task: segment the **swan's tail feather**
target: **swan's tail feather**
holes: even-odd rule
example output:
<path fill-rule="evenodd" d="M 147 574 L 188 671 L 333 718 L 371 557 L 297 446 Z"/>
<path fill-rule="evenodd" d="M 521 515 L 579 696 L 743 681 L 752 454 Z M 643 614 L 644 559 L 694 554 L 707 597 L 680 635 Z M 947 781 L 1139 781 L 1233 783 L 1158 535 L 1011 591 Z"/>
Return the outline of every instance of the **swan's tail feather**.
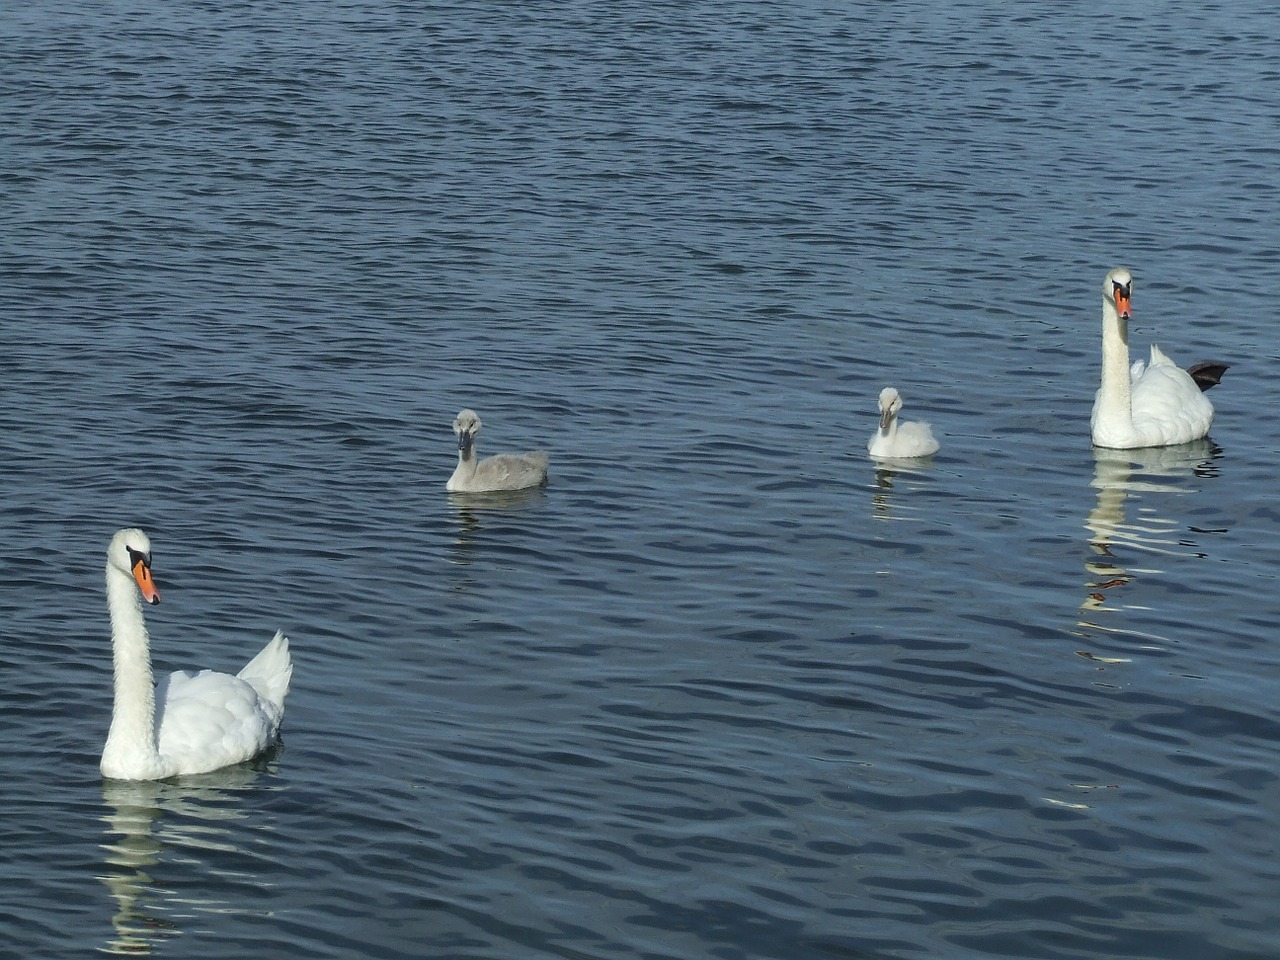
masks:
<path fill-rule="evenodd" d="M 258 691 L 259 695 L 283 708 L 283 702 L 288 690 L 293 669 L 289 649 L 289 639 L 279 630 L 270 642 L 239 672 L 238 677 L 246 681 Z"/>
<path fill-rule="evenodd" d="M 1220 382 L 1222 376 L 1229 367 L 1229 364 L 1219 361 L 1204 361 L 1187 368 L 1188 373 L 1200 388 L 1203 393 Z"/>

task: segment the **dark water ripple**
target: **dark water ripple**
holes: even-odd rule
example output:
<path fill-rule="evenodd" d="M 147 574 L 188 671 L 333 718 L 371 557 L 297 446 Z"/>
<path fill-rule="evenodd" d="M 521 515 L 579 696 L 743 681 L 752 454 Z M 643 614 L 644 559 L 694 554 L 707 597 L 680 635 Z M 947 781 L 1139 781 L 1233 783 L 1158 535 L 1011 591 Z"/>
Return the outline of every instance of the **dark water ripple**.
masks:
<path fill-rule="evenodd" d="M 0 430 L 4 476 L 6 794 L 0 836 L 14 866 L 0 910 L 0 939 L 37 958 L 98 951 L 179 956 L 1264 958 L 1274 956 L 1279 710 L 1270 688 L 1280 530 L 1272 493 L 1280 431 L 1270 306 L 1278 296 L 1274 10 L 1265 4 L 1114 6 L 1105 21 L 1067 5 L 1006 9 L 912 3 L 888 11 L 764 5 L 456 6 L 244 4 L 33 6 L 0 14 L 5 39 Z M 112 697 L 100 557 L 113 529 L 148 527 L 164 604 L 148 612 L 158 669 L 239 666 L 279 627 L 292 635 L 297 665 L 282 748 L 252 765 L 171 784 L 103 784 L 96 770 Z M 1134 345 L 1157 339 L 1179 360 L 1228 359 L 1212 441 L 1164 451 L 1090 454 L 1086 426 L 1097 375 L 1097 281 L 1121 260 L 1140 277 Z M 541 446 L 553 452 L 547 489 L 477 500 L 442 491 L 456 454 L 448 425 L 463 405 L 485 416 L 482 452 Z M 878 469 L 864 455 L 880 387 L 892 381 L 944 437 L 933 462 Z"/>

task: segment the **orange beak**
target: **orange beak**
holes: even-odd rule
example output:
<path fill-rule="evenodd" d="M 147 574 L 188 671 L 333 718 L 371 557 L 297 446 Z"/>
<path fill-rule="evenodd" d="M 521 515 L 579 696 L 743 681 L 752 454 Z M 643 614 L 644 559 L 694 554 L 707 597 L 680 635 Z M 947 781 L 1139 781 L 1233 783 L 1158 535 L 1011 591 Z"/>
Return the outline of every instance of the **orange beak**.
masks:
<path fill-rule="evenodd" d="M 160 603 L 160 598 L 152 577 L 149 565 L 144 559 L 139 559 L 132 568 L 132 572 L 144 598 L 148 603 L 154 605 Z"/>
<path fill-rule="evenodd" d="M 1129 296 L 1121 291 L 1117 290 L 1114 297 L 1118 314 L 1126 319 L 1130 319 L 1131 315 L 1130 300 Z"/>

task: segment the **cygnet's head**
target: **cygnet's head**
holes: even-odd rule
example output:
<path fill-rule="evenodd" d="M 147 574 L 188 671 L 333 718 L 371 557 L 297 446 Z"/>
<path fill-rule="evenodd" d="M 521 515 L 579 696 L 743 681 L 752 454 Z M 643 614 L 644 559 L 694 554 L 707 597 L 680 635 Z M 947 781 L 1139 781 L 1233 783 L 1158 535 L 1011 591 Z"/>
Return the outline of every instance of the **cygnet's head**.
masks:
<path fill-rule="evenodd" d="M 147 602 L 153 604 L 159 603 L 160 598 L 153 581 L 151 571 L 151 545 L 148 537 L 142 530 L 135 528 L 127 528 L 116 533 L 108 549 L 108 564 L 134 579 Z"/>
<path fill-rule="evenodd" d="M 881 392 L 879 398 L 880 426 L 882 430 L 887 428 L 902 407 L 902 400 L 896 388 L 886 387 Z"/>
<path fill-rule="evenodd" d="M 1111 270 L 1104 279 L 1103 290 L 1104 298 L 1111 302 L 1115 307 L 1118 315 L 1128 320 L 1131 315 L 1130 300 L 1132 292 L 1132 278 L 1131 271 L 1124 267 L 1118 267 Z"/>
<path fill-rule="evenodd" d="M 474 442 L 475 437 L 481 428 L 482 422 L 476 413 L 469 409 L 464 409 L 456 416 L 453 426 L 453 430 L 458 437 L 460 450 L 466 451 L 470 449 Z"/>

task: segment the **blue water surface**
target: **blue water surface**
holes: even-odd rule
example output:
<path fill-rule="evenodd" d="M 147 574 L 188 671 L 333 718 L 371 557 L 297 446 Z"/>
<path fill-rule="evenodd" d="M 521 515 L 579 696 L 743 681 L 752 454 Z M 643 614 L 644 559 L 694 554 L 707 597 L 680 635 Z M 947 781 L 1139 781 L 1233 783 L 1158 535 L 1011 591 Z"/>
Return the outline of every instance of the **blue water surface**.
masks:
<path fill-rule="evenodd" d="M 1273 493 L 1280 447 L 1273 305 L 1280 300 L 1279 14 L 1271 3 L 1029 4 L 280 3 L 21 4 L 0 13 L 0 317 L 0 530 L 4 531 L 0 833 L 9 866 L 0 898 L 0 939 L 15 956 L 594 958 L 1273 958 L 1280 935 L 1280 713 L 1271 645 L 1280 611 L 1280 513 Z M 149 531 L 163 604 L 147 611 L 156 669 L 239 669 L 279 627 L 291 635 L 296 664 L 280 750 L 249 765 L 168 783 L 103 782 L 97 764 L 112 709 L 112 660 L 101 569 L 112 531 L 134 524 Z M 1228 361 L 1209 440 L 1168 450 L 1091 451 L 1087 423 L 1099 372 L 1100 281 L 1120 262 L 1135 270 L 1133 350 L 1156 341 L 1179 362 Z M 449 424 L 463 406 L 482 415 L 481 454 L 543 447 L 552 453 L 547 488 L 481 499 L 444 492 L 457 452 Z M 886 384 L 941 436 L 942 451 L 926 462 L 875 465 L 865 454 Z"/>

